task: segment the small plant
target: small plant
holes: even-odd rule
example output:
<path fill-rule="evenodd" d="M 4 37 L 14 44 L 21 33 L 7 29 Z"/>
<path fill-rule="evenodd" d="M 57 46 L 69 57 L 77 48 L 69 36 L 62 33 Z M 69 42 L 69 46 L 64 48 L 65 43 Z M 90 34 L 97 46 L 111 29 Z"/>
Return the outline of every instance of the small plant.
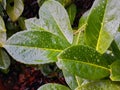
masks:
<path fill-rule="evenodd" d="M 119 73 L 120 65 L 120 48 L 119 43 L 120 43 L 119 39 L 120 35 L 119 31 L 120 19 L 120 4 L 118 0 L 95 0 L 95 1 L 91 9 L 82 16 L 79 23 L 79 28 L 73 34 L 73 29 L 70 27 L 73 22 L 75 14 L 70 13 L 68 8 L 69 17 L 64 7 L 58 2 L 54 0 L 46 0 L 39 10 L 39 18 L 33 18 L 25 20 L 25 23 L 27 30 L 16 33 L 7 40 L 5 34 L 5 27 L 2 18 L 0 20 L 1 26 L 1 30 L 0 34 L 2 37 L 0 38 L 1 56 L 1 67 L 9 68 L 8 67 L 10 63 L 8 55 L 6 53 L 3 48 L 17 61 L 26 64 L 42 64 L 51 63 L 55 62 L 58 67 L 62 70 L 65 80 L 69 87 L 64 86 L 62 85 L 49 83 L 42 86 L 37 90 L 71 90 L 120 90 L 120 71 Z M 74 9 L 76 13 L 75 6 L 71 6 L 75 8 Z M 71 19 L 71 24 L 70 22 Z"/>

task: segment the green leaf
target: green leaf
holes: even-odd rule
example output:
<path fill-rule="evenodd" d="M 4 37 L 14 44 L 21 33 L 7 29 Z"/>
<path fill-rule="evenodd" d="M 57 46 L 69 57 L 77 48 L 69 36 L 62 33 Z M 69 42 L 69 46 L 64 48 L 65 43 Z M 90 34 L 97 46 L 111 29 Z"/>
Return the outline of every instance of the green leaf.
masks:
<path fill-rule="evenodd" d="M 82 15 L 82 16 L 79 21 L 79 25 L 78 26 L 80 31 L 80 28 L 82 28 L 82 30 L 84 26 L 84 29 L 87 23 L 87 18 L 89 17 L 90 11 L 90 10 L 86 12 Z"/>
<path fill-rule="evenodd" d="M 116 58 L 120 59 L 120 46 L 118 49 L 119 43 L 119 39 L 118 39 L 118 41 L 116 37 L 116 40 L 113 41 L 111 45 L 112 51 L 114 53 L 115 57 L 118 57 Z M 119 38 L 120 37 L 117 35 L 115 36 L 118 37 Z"/>
<path fill-rule="evenodd" d="M 52 90 L 71 90 L 67 87 L 59 84 L 47 83 L 49 84 L 46 84 L 37 89 L 38 90 L 49 90 L 47 89 Z"/>
<path fill-rule="evenodd" d="M 72 0 L 55 0 L 57 1 L 63 5 L 64 6 L 69 6 L 67 5 L 71 4 Z"/>
<path fill-rule="evenodd" d="M 120 51 L 120 32 L 117 32 L 117 33 L 114 39 L 117 46 Z"/>
<path fill-rule="evenodd" d="M 0 17 L 0 47 L 2 47 L 6 40 L 6 30 L 4 22 L 1 16 Z"/>
<path fill-rule="evenodd" d="M 120 83 L 114 82 L 112 82 L 108 80 L 101 80 L 103 81 L 98 81 L 90 83 L 87 84 L 77 88 L 74 90 L 120 90 Z"/>
<path fill-rule="evenodd" d="M 120 68 L 120 60 L 115 61 L 110 67 L 111 69 L 110 79 L 113 81 L 120 81 L 120 70 L 119 72 Z"/>
<path fill-rule="evenodd" d="M 77 31 L 79 32 L 76 31 L 74 36 L 73 45 L 85 45 L 84 35 L 84 31 L 80 30 Z"/>
<path fill-rule="evenodd" d="M 78 29 L 74 34 L 73 46 L 74 45 L 85 45 L 85 42 L 84 31 L 87 24 L 87 19 L 90 12 L 91 11 L 86 11 L 88 12 L 85 12 L 82 16 L 79 21 Z"/>
<path fill-rule="evenodd" d="M 20 17 L 18 20 L 19 27 L 23 30 L 25 30 L 26 29 L 25 24 L 25 18 L 24 17 Z"/>
<path fill-rule="evenodd" d="M 43 64 L 52 62 L 56 62 L 57 60 L 56 56 L 62 51 L 60 50 L 62 50 L 69 46 L 69 44 L 65 42 L 57 36 L 49 32 L 43 31 L 28 31 L 30 30 L 26 31 L 19 32 L 16 34 L 15 34 L 10 38 L 9 38 L 4 46 L 4 47 L 14 59 L 20 62 L 27 64 Z"/>
<path fill-rule="evenodd" d="M 71 25 L 73 24 L 77 11 L 77 8 L 75 4 L 71 4 L 67 9 L 67 10 L 69 17 Z"/>
<path fill-rule="evenodd" d="M 45 26 L 47 25 L 43 23 L 45 22 L 41 19 L 42 20 L 35 18 L 37 17 L 33 18 L 27 19 L 25 21 L 25 25 L 28 31 L 29 30 L 42 30 L 49 31 L 47 26 Z"/>
<path fill-rule="evenodd" d="M 22 13 L 24 9 L 24 5 L 22 0 L 7 0 L 7 4 L 6 9 L 8 16 L 12 19 L 10 20 L 15 21 L 19 18 Z"/>
<path fill-rule="evenodd" d="M 62 70 L 63 72 L 64 77 L 66 82 L 72 90 L 73 90 L 78 87 L 78 84 L 75 76 L 70 73 L 66 70 Z"/>
<path fill-rule="evenodd" d="M 0 47 L 0 69 L 7 69 L 10 65 L 10 59 L 6 52 L 2 49 Z"/>
<path fill-rule="evenodd" d="M 46 29 L 47 30 L 48 30 L 56 35 L 60 37 L 64 40 L 69 41 L 67 42 L 72 43 L 73 41 L 73 33 L 70 23 L 68 15 L 65 9 L 61 4 L 56 1 L 52 0 L 47 0 L 42 6 L 39 11 L 39 15 L 40 21 L 41 19 L 44 27 L 45 25 Z"/>
<path fill-rule="evenodd" d="M 58 55 L 58 60 L 57 64 L 60 69 L 64 69 L 70 72 L 74 75 L 79 76 L 79 77 L 92 80 L 101 79 L 108 76 L 110 72 L 109 71 L 108 66 L 109 64 L 107 60 L 105 59 L 104 58 L 104 57 L 95 50 L 94 49 L 87 46 L 81 45 L 77 45 L 66 49 Z"/>
<path fill-rule="evenodd" d="M 92 47 L 96 48 L 97 51 L 103 54 L 109 47 L 112 42 L 115 35 L 119 27 L 120 21 L 120 16 L 119 18 L 120 12 L 119 8 L 120 4 L 118 0 L 95 0 L 95 1 L 90 11 L 89 17 L 88 17 L 87 21 L 87 25 L 85 31 L 85 36 L 86 44 Z"/>

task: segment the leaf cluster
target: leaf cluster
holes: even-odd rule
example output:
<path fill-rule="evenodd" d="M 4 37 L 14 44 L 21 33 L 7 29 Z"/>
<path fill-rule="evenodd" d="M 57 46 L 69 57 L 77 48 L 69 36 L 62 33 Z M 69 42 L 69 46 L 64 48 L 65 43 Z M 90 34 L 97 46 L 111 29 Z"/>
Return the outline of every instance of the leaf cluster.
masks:
<path fill-rule="evenodd" d="M 77 30 L 73 30 L 72 26 L 76 13 L 76 7 L 74 4 L 70 4 L 67 11 L 64 7 L 66 4 L 61 4 L 57 1 L 53 0 L 47 0 L 42 4 L 40 3 L 41 6 L 39 12 L 39 18 L 33 17 L 35 18 L 26 19 L 25 22 L 26 30 L 17 33 L 13 35 L 8 39 L 6 39 L 6 30 L 2 16 L 0 19 L 0 69 L 7 69 L 10 64 L 10 60 L 9 55 L 17 61 L 26 64 L 35 64 L 40 65 L 50 63 L 55 63 L 62 71 L 66 81 L 69 87 L 57 84 L 47 84 L 42 86 L 38 90 L 52 90 L 86 90 L 120 90 L 120 71 L 119 73 L 120 65 L 120 38 L 119 28 L 120 22 L 120 4 L 118 0 L 95 0 L 95 1 L 91 9 L 84 14 L 80 19 L 79 26 Z M 15 0 L 14 1 L 14 7 L 8 6 L 7 12 L 12 21 L 16 21 L 19 17 L 23 11 L 23 7 L 22 0 L 19 0 L 19 3 Z M 72 1 L 67 0 L 66 0 L 67 6 L 69 1 L 71 3 Z M 18 15 L 13 15 L 18 11 L 19 11 Z M 17 2 L 19 5 L 16 6 Z M 7 2 L 10 3 L 11 0 Z"/>

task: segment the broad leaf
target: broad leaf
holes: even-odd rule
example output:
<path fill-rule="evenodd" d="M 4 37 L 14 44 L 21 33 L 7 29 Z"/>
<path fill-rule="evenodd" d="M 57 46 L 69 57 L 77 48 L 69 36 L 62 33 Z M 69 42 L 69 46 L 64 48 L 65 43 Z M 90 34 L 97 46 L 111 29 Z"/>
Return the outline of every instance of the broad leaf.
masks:
<path fill-rule="evenodd" d="M 107 60 L 103 58 L 101 54 L 100 54 L 95 50 L 94 49 L 87 46 L 79 45 L 75 46 L 73 46 L 64 50 L 64 51 L 60 53 L 58 57 L 58 61 L 57 64 L 60 69 L 64 69 L 70 72 L 74 75 L 76 75 L 82 78 L 94 80 L 99 79 L 101 79 L 108 76 L 110 72 L 109 71 L 108 66 L 109 64 Z"/>
<path fill-rule="evenodd" d="M 51 33 L 44 31 L 24 31 L 20 32 L 16 34 L 15 34 L 10 38 L 9 38 L 4 46 L 4 47 L 9 53 L 13 58 L 20 62 L 27 64 L 43 64 L 52 62 L 56 62 L 57 60 L 56 56 L 62 51 L 60 50 L 62 50 L 69 46 L 69 44 L 65 42 L 57 36 Z"/>
<path fill-rule="evenodd" d="M 7 0 L 7 5 L 6 9 L 7 13 L 11 19 L 12 21 L 16 21 L 22 13 L 24 9 L 24 5 L 22 0 Z"/>
<path fill-rule="evenodd" d="M 69 87 L 73 90 L 76 90 L 74 89 L 80 86 L 85 85 L 85 84 L 93 82 L 94 81 L 89 80 L 76 76 L 72 74 L 66 70 L 62 69 L 65 80 Z"/>
<path fill-rule="evenodd" d="M 73 41 L 73 34 L 69 19 L 68 15 L 66 11 L 62 5 L 56 1 L 52 0 L 49 0 L 45 2 L 42 6 L 39 11 L 39 17 L 41 21 L 42 19 L 43 23 L 43 24 L 46 28 L 46 30 L 48 30 L 56 35 L 60 36 L 64 41 L 64 39 L 66 40 L 70 43 L 74 42 Z"/>
<path fill-rule="evenodd" d="M 5 43 L 6 39 L 6 30 L 4 22 L 1 16 L 0 17 L 0 46 L 1 48 L 4 43 Z"/>
<path fill-rule="evenodd" d="M 2 49 L 0 47 L 0 69 L 7 69 L 9 67 L 10 63 L 10 59 L 6 52 Z"/>
<path fill-rule="evenodd" d="M 118 0 L 95 0 L 95 1 L 91 9 L 89 16 L 87 20 L 87 25 L 85 31 L 85 37 L 87 45 L 91 46 L 92 47 L 96 48 L 97 51 L 101 53 L 104 53 L 109 47 L 111 43 L 112 42 L 117 30 L 118 30 L 120 22 L 120 9 L 119 11 L 120 7 L 119 8 L 120 4 Z"/>
<path fill-rule="evenodd" d="M 120 60 L 115 61 L 111 66 L 110 65 L 111 71 L 110 77 L 112 81 L 120 81 L 120 70 L 119 72 L 120 68 Z"/>
<path fill-rule="evenodd" d="M 45 23 L 44 25 L 44 21 L 41 19 L 42 20 L 35 18 L 32 18 L 25 20 L 25 25 L 28 31 L 29 30 L 42 30 L 49 31 L 46 29 L 48 29 L 46 25 Z"/>
<path fill-rule="evenodd" d="M 69 17 L 71 25 L 73 24 L 77 11 L 76 5 L 75 4 L 71 4 L 67 9 L 67 10 Z"/>
<path fill-rule="evenodd" d="M 49 90 L 47 89 L 52 90 L 71 90 L 67 87 L 59 84 L 55 84 L 49 83 L 47 84 L 46 84 L 37 89 L 38 90 Z"/>
<path fill-rule="evenodd" d="M 63 72 L 64 77 L 66 82 L 72 90 L 73 90 L 78 87 L 78 83 L 77 82 L 76 77 L 77 76 L 73 75 L 67 71 L 66 70 L 62 70 Z"/>
<path fill-rule="evenodd" d="M 102 80 L 104 81 L 100 81 L 96 82 L 98 81 L 90 83 L 89 83 L 80 87 L 79 87 L 74 90 L 120 90 L 120 83 L 112 82 L 108 80 Z"/>

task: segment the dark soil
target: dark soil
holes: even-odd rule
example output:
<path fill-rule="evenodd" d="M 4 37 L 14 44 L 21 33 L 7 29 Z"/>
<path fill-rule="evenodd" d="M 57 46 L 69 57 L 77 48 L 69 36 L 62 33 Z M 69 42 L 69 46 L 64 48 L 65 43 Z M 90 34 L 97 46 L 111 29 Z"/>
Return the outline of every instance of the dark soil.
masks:
<path fill-rule="evenodd" d="M 6 74 L 2 74 L 4 73 L 0 72 L 0 90 L 37 90 L 37 88 L 44 84 L 49 83 L 59 83 L 64 85 L 68 85 L 65 82 L 64 77 L 60 75 L 61 74 L 56 72 L 52 73 L 51 72 L 51 77 L 44 76 L 41 72 L 41 71 L 32 66 L 27 66 L 23 64 L 15 62 L 11 64 L 9 72 Z M 24 0 L 25 7 L 24 11 L 22 15 L 23 17 L 30 18 L 36 16 L 38 16 L 38 13 L 39 7 L 36 0 Z M 85 11 L 86 11 L 91 7 L 94 0 L 75 0 L 75 4 L 77 5 L 77 13 L 76 18 L 74 22 L 74 25 L 72 26 L 76 27 L 78 25 L 78 21 L 79 19 Z"/>

